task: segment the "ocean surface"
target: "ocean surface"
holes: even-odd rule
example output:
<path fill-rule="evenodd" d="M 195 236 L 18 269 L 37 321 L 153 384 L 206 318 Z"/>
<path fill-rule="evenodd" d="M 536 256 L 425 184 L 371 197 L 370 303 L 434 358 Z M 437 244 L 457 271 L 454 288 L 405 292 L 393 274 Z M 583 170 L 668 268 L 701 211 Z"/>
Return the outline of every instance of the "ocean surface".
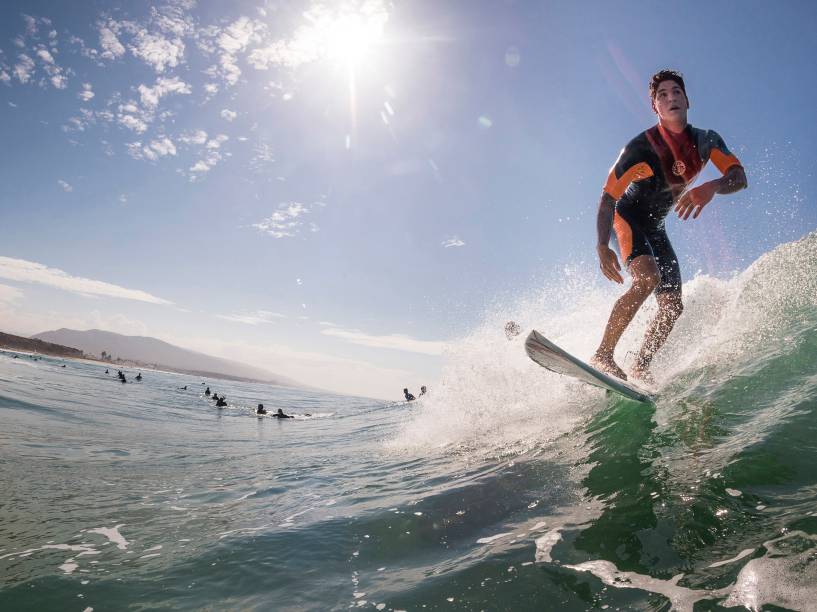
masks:
<path fill-rule="evenodd" d="M 480 327 L 451 345 L 440 382 L 415 403 L 375 401 L 273 386 L 206 380 L 212 390 L 227 396 L 229 407 L 217 409 L 196 377 L 144 370 L 142 382 L 121 383 L 98 364 L 0 353 L 0 610 L 447 610 L 817 610 L 817 234 L 775 249 L 729 280 L 697 276 L 684 285 L 686 310 L 654 366 L 660 392 L 655 406 L 630 402 L 546 372 L 525 357 L 522 336 L 508 342 L 502 328 L 509 318 L 536 329 L 578 356 L 591 354 L 617 290 L 589 281 L 590 271 L 566 270 L 527 297 L 490 307 Z M 627 331 L 617 356 L 626 363 L 651 313 L 647 308 Z M 256 403 L 307 416 L 285 421 L 253 415 Z"/>

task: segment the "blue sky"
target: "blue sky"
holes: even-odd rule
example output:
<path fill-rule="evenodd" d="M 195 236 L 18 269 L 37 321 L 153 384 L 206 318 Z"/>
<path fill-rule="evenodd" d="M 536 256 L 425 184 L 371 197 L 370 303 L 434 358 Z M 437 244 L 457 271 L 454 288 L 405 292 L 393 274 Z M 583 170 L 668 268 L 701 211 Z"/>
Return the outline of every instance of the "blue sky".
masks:
<path fill-rule="evenodd" d="M 437 380 L 446 344 L 468 333 L 498 297 L 521 294 L 570 263 L 594 267 L 595 213 L 605 176 L 624 143 L 655 122 L 646 98 L 647 79 L 658 68 L 675 67 L 686 75 L 692 125 L 717 130 L 746 167 L 751 189 L 714 202 L 698 220 L 667 225 L 687 279 L 697 272 L 723 276 L 743 267 L 771 248 L 815 229 L 815 73 L 817 10 L 811 3 L 560 3 L 507 1 L 395 2 L 38 2 L 29 0 L 0 6 L 0 228 L 0 312 L 3 331 L 29 334 L 63 326 L 156 336 L 197 350 L 248 361 L 307 383 L 349 393 L 388 397 Z"/>

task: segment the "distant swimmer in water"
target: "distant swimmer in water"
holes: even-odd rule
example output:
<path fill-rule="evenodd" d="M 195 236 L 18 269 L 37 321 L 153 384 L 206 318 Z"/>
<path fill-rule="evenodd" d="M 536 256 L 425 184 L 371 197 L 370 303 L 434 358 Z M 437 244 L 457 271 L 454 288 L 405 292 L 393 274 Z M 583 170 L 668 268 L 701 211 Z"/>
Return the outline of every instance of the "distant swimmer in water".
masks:
<path fill-rule="evenodd" d="M 142 380 L 142 376 L 140 372 L 136 377 L 136 380 L 140 381 Z"/>
<path fill-rule="evenodd" d="M 294 416 L 284 414 L 282 409 L 280 407 L 277 411 L 277 413 L 272 415 L 272 416 L 276 418 L 283 419 L 294 418 Z"/>
<path fill-rule="evenodd" d="M 218 407 L 222 407 L 227 406 L 226 398 L 227 397 L 223 396 L 219 397 L 216 403 L 217 408 Z"/>
<path fill-rule="evenodd" d="M 406 401 L 411 402 L 409 401 L 413 401 L 416 399 L 414 395 L 409 392 L 407 388 L 404 388 L 403 391 Z"/>
<path fill-rule="evenodd" d="M 105 374 L 109 374 L 109 370 L 107 368 L 105 371 Z"/>
<path fill-rule="evenodd" d="M 209 386 L 208 386 L 205 391 L 205 395 L 209 397 L 211 394 L 211 390 L 210 392 Z"/>
<path fill-rule="evenodd" d="M 261 415 L 266 415 L 267 413 L 266 409 L 265 409 L 263 404 L 258 404 L 256 414 Z"/>
<path fill-rule="evenodd" d="M 219 397 L 218 397 L 217 393 L 214 392 L 211 399 L 215 400 L 213 401 L 218 401 Z"/>
<path fill-rule="evenodd" d="M 60 367 L 64 368 L 67 366 L 64 364 Z"/>
<path fill-rule="evenodd" d="M 419 396 L 422 396 L 426 394 L 427 392 L 427 387 L 424 385 L 420 387 L 420 392 Z"/>
<path fill-rule="evenodd" d="M 188 388 L 188 386 L 186 385 L 183 387 L 179 389 L 182 390 L 187 390 Z"/>

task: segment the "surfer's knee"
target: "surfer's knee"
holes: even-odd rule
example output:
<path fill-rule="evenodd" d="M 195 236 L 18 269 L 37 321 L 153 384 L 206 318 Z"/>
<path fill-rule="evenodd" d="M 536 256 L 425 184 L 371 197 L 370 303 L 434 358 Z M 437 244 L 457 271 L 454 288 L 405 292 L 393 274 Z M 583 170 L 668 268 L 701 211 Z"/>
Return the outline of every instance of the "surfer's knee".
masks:
<path fill-rule="evenodd" d="M 660 275 L 658 271 L 647 270 L 635 275 L 633 279 L 633 288 L 642 293 L 648 295 L 654 291 L 660 282 Z"/>

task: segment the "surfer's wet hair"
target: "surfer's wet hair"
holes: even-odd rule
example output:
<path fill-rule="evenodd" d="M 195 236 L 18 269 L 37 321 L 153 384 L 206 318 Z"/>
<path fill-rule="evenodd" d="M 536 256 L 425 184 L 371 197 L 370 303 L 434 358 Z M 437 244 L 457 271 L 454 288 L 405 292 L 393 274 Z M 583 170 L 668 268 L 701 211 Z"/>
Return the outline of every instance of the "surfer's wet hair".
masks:
<path fill-rule="evenodd" d="M 689 99 L 685 87 L 683 76 L 680 72 L 669 69 L 664 69 L 657 72 L 651 77 L 648 88 L 651 101 L 654 102 L 660 83 L 669 80 L 678 84 L 687 99 L 687 103 L 689 104 Z"/>

